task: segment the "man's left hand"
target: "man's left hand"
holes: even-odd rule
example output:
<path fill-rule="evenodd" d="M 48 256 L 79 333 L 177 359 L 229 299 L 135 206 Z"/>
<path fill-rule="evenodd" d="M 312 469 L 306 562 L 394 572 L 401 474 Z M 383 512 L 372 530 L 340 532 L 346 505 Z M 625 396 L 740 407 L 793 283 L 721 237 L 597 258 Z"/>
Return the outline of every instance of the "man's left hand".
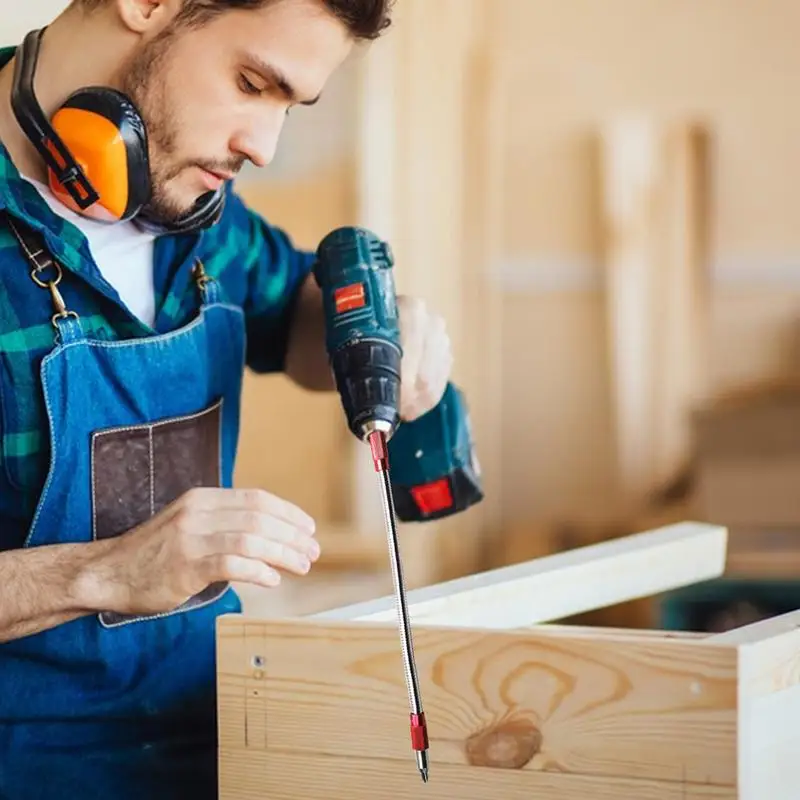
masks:
<path fill-rule="evenodd" d="M 443 317 L 431 311 L 425 302 L 419 298 L 399 295 L 397 299 L 400 333 L 403 356 L 401 363 L 401 383 L 400 416 L 403 421 L 412 421 L 433 409 L 442 398 L 450 377 L 453 360 L 450 340 Z"/>

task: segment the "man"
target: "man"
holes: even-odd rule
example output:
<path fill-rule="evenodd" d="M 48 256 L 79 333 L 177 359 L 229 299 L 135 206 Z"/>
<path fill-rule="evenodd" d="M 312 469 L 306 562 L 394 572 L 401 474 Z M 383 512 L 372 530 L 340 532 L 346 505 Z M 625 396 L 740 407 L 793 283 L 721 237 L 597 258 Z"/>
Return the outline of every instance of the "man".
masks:
<path fill-rule="evenodd" d="M 378 37 L 389 23 L 389 0 L 78 0 L 20 48 L 0 51 L 0 786 L 1 798 L 211 798 L 216 796 L 214 619 L 240 608 L 231 580 L 274 588 L 283 572 L 305 576 L 319 555 L 312 519 L 294 505 L 264 491 L 232 489 L 242 370 L 283 371 L 308 390 L 333 389 L 324 348 L 321 302 L 310 272 L 312 255 L 295 249 L 287 236 L 244 206 L 229 184 L 245 161 L 265 167 L 273 156 L 285 116 L 297 105 L 312 105 L 355 45 Z M 449 343 L 441 320 L 416 300 L 401 298 L 403 417 L 412 420 L 438 403 L 450 374 Z"/>

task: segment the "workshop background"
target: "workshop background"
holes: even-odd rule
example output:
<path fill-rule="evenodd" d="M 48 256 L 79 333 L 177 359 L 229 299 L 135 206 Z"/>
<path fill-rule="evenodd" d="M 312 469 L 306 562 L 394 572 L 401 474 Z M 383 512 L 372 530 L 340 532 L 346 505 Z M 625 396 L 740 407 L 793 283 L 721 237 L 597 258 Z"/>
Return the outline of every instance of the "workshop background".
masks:
<path fill-rule="evenodd" d="M 245 172 L 238 187 L 252 205 L 309 249 L 337 225 L 364 224 L 392 242 L 399 290 L 422 295 L 447 316 L 457 359 L 455 379 L 466 391 L 487 493 L 486 502 L 455 519 L 401 529 L 408 584 L 418 586 L 685 519 L 701 519 L 730 526 L 730 550 L 726 578 L 686 591 L 606 610 L 584 618 L 591 624 L 719 629 L 800 606 L 800 201 L 800 107 L 795 101 L 800 65 L 800 4 L 792 0 L 399 0 L 390 35 L 352 58 L 316 107 L 291 114 L 275 161 L 267 170 Z M 317 517 L 324 554 L 314 574 L 267 593 L 242 587 L 248 612 L 303 613 L 388 592 L 391 587 L 383 521 L 369 455 L 347 432 L 338 397 L 306 395 L 281 377 L 248 377 L 237 483 L 264 487 L 297 503 Z M 0 41 L 10 44 L 66 6 L 65 0 L 0 0 Z"/>

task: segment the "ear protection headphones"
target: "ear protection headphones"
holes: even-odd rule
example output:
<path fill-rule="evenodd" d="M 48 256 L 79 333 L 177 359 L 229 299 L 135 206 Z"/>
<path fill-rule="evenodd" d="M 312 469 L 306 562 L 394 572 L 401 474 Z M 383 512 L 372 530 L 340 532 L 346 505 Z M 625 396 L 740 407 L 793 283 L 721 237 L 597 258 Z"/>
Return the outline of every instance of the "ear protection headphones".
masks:
<path fill-rule="evenodd" d="M 146 126 L 134 103 L 123 93 L 108 87 L 88 87 L 71 94 L 49 121 L 35 97 L 34 78 L 42 37 L 46 28 L 29 32 L 17 50 L 11 98 L 11 105 L 20 126 L 47 165 L 50 189 L 66 207 L 87 218 L 108 222 L 135 220 L 138 226 L 155 233 L 185 233 L 214 225 L 222 215 L 225 199 L 225 187 L 201 196 L 191 211 L 178 221 L 169 223 L 155 218 L 147 212 L 146 206 L 152 194 Z"/>

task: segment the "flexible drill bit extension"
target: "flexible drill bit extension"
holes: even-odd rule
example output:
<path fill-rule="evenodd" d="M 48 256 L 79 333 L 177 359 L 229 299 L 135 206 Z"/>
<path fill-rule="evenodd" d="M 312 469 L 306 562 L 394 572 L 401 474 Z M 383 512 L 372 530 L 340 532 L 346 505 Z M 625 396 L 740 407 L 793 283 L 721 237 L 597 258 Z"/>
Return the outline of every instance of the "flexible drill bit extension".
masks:
<path fill-rule="evenodd" d="M 403 574 L 397 532 L 393 495 L 390 477 L 387 442 L 385 433 L 379 430 L 370 432 L 368 438 L 376 471 L 379 477 L 385 518 L 397 608 L 405 675 L 410 705 L 410 727 L 412 747 L 423 782 L 428 782 L 428 732 L 418 682 L 409 615 L 407 607 Z"/>
<path fill-rule="evenodd" d="M 480 501 L 483 495 L 470 435 L 469 417 L 460 391 L 449 383 L 438 405 L 419 419 L 401 424 L 399 414 L 401 350 L 398 313 L 392 269 L 393 259 L 389 246 L 365 229 L 346 227 L 330 232 L 319 245 L 313 273 L 322 293 L 326 330 L 326 347 L 350 431 L 361 441 L 369 444 L 380 483 L 398 613 L 405 675 L 409 694 L 411 741 L 422 780 L 428 782 L 428 731 L 420 697 L 397 532 L 396 519 L 406 522 L 422 522 L 455 514 Z"/>

